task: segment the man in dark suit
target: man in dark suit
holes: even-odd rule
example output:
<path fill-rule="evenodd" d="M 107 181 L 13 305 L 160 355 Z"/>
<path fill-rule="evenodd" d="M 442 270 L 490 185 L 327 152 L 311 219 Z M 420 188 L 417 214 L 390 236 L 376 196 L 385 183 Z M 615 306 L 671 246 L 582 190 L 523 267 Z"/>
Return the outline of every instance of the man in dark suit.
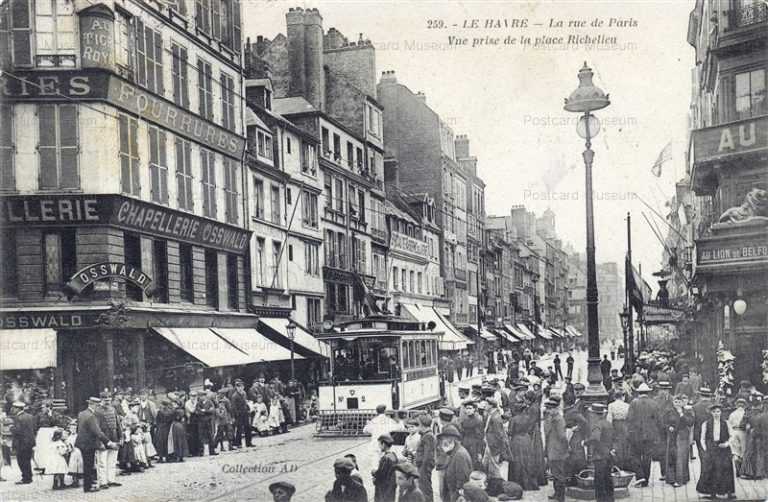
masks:
<path fill-rule="evenodd" d="M 648 486 L 650 479 L 650 472 L 653 453 L 660 439 L 658 425 L 660 417 L 657 403 L 649 396 L 651 389 L 647 384 L 643 383 L 637 389 L 638 396 L 630 404 L 626 421 L 627 425 L 627 432 L 632 453 L 637 462 L 637 477 L 638 481 L 635 486 L 640 487 Z"/>
<path fill-rule="evenodd" d="M 485 435 L 486 445 L 482 460 L 485 471 L 489 478 L 497 478 L 504 479 L 504 474 L 506 471 L 506 466 L 502 467 L 503 463 L 511 458 L 511 453 L 509 444 L 504 428 L 502 417 L 502 411 L 498 406 L 499 403 L 494 399 L 489 397 L 485 399 L 487 406 L 487 419 L 485 425 Z"/>
<path fill-rule="evenodd" d="M 560 502 L 564 502 L 565 498 L 565 490 L 567 478 L 566 463 L 569 453 L 568 441 L 565 430 L 565 421 L 562 413 L 559 408 L 560 402 L 553 399 L 548 399 L 545 403 L 545 418 L 543 426 L 545 443 L 546 449 L 545 453 L 553 480 L 554 494 L 549 498 Z"/>
<path fill-rule="evenodd" d="M 705 453 L 704 446 L 701 442 L 701 436 L 702 424 L 710 418 L 709 408 L 712 403 L 713 392 L 709 388 L 701 387 L 698 391 L 699 397 L 698 401 L 693 405 L 694 419 L 694 427 L 693 432 L 694 436 L 694 440 L 696 444 L 699 457 L 702 463 L 704 462 Z"/>
<path fill-rule="evenodd" d="M 80 449 L 83 461 L 83 471 L 84 485 L 84 492 L 98 491 L 96 475 L 95 459 L 96 451 L 104 447 L 109 448 L 113 448 L 116 446 L 101 429 L 99 425 L 99 419 L 96 414 L 96 408 L 100 405 L 101 399 L 91 396 L 88 400 L 88 407 L 79 413 L 77 423 L 77 437 L 75 442 L 75 446 Z"/>
<path fill-rule="evenodd" d="M 594 466 L 594 479 L 595 495 L 597 502 L 614 502 L 614 489 L 611 474 L 613 463 L 613 426 L 606 420 L 607 408 L 603 403 L 593 403 L 590 408 L 590 432 L 586 442 L 589 448 Z"/>
<path fill-rule="evenodd" d="M 32 471 L 31 464 L 35 442 L 36 429 L 35 425 L 36 421 L 34 416 L 30 414 L 25 410 L 26 404 L 20 401 L 13 402 L 13 409 L 17 411 L 13 421 L 12 440 L 12 445 L 16 452 L 18 465 L 22 475 L 22 479 L 15 484 L 27 484 L 32 483 Z"/>

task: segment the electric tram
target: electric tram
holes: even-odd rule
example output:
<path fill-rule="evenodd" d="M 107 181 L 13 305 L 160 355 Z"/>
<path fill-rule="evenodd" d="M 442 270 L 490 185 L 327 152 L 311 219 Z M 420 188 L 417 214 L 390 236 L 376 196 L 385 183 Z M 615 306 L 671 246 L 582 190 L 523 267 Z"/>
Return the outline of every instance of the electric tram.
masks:
<path fill-rule="evenodd" d="M 330 331 L 317 337 L 330 345 L 330 372 L 328 378 L 320 383 L 318 393 L 318 407 L 322 414 L 352 410 L 374 410 L 378 405 L 385 404 L 389 410 L 410 410 L 430 407 L 441 399 L 438 369 L 438 345 L 443 333 L 434 331 L 434 322 L 426 323 L 393 317 L 376 316 L 334 325 Z"/>

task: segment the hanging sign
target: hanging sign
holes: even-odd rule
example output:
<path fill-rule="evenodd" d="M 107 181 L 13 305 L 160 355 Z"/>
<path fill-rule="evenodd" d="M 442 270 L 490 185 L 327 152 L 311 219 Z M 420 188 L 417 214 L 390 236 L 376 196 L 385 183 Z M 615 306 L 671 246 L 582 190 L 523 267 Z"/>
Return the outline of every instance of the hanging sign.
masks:
<path fill-rule="evenodd" d="M 131 283 L 142 289 L 147 296 L 151 296 L 151 291 L 152 279 L 138 268 L 123 263 L 103 262 L 88 266 L 75 273 L 65 287 L 66 291 L 72 296 L 79 295 L 87 286 L 98 281 L 110 278 L 117 278 Z"/>

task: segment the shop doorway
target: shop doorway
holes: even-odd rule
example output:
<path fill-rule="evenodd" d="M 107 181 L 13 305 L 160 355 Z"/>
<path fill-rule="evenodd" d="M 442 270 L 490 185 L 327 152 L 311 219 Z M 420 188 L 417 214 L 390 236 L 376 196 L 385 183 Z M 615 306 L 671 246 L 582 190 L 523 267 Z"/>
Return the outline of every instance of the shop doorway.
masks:
<path fill-rule="evenodd" d="M 75 337 L 70 338 L 68 351 L 72 360 L 72 376 L 71 389 L 72 400 L 69 405 L 74 407 L 71 411 L 76 413 L 85 408 L 88 398 L 92 396 L 99 396 L 100 390 L 99 382 L 104 380 L 100 370 L 105 366 L 105 351 L 103 342 L 96 332 L 86 334 L 81 332 Z"/>

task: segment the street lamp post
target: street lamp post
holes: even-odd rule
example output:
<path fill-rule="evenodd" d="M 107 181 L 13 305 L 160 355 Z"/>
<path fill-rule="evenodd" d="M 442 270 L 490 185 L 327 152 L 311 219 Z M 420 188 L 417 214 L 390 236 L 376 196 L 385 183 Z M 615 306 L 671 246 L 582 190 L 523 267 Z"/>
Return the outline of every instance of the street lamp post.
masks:
<path fill-rule="evenodd" d="M 579 86 L 565 101 L 564 109 L 570 112 L 583 113 L 576 128 L 579 135 L 585 139 L 585 149 L 583 156 L 585 167 L 586 229 L 587 281 L 586 293 L 588 349 L 588 385 L 583 396 L 588 401 L 607 401 L 607 393 L 602 381 L 600 366 L 600 346 L 598 316 L 598 295 L 596 275 L 594 229 L 592 178 L 592 168 L 594 153 L 591 147 L 591 140 L 599 131 L 599 122 L 590 112 L 607 107 L 610 103 L 609 96 L 592 83 L 593 72 L 585 62 L 578 74 Z"/>
<path fill-rule="evenodd" d="M 628 331 L 631 313 L 626 306 L 620 314 L 621 324 L 623 332 L 624 348 L 624 368 L 622 372 L 625 374 L 632 374 L 634 371 L 634 366 L 633 362 L 634 356 L 628 349 L 628 340 L 629 336 Z"/>
<path fill-rule="evenodd" d="M 295 334 L 297 326 L 293 319 L 289 317 L 289 321 L 286 327 L 287 333 L 291 343 L 290 343 L 291 381 L 295 380 L 294 354 L 294 344 Z"/>

